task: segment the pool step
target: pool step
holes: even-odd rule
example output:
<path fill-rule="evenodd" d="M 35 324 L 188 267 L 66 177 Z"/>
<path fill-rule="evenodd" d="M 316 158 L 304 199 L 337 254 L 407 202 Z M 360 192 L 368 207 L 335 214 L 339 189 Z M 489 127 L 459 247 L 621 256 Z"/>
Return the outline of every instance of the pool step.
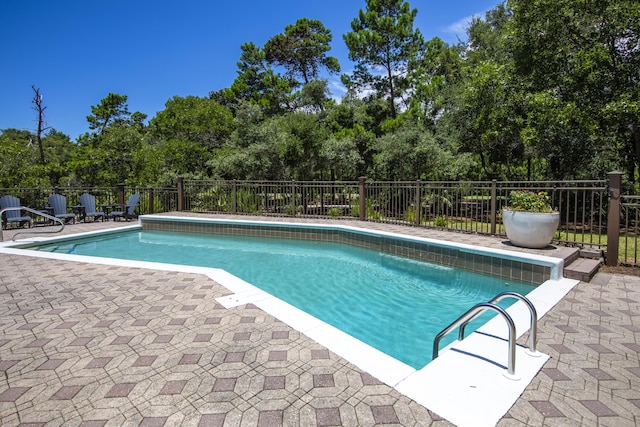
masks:
<path fill-rule="evenodd" d="M 565 261 L 564 274 L 565 277 L 572 279 L 588 282 L 595 276 L 602 264 L 602 252 L 599 250 L 571 248 L 566 248 L 562 251 L 562 255 Z"/>

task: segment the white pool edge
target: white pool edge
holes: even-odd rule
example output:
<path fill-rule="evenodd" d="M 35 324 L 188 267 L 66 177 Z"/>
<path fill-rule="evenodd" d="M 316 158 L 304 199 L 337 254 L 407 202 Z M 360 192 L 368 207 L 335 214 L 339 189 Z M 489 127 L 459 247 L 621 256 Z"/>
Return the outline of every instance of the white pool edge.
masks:
<path fill-rule="evenodd" d="M 439 357 L 419 371 L 393 358 L 221 269 L 43 252 L 11 247 L 28 243 L 43 242 L 140 229 L 140 224 L 122 228 L 81 233 L 57 237 L 25 239 L 15 242 L 0 242 L 0 253 L 135 268 L 140 268 L 200 274 L 205 275 L 228 289 L 233 294 L 216 299 L 227 308 L 251 303 L 287 324 L 428 409 L 459 426 L 494 426 L 515 402 L 548 359 L 548 355 L 530 356 L 519 346 L 516 355 L 516 374 L 521 380 L 515 381 L 504 376 L 508 352 L 506 341 L 508 333 L 504 319 L 495 317 L 479 329 L 462 341 L 456 341 L 442 350 Z M 510 252 L 504 250 L 482 247 L 481 252 L 521 260 L 533 260 L 551 265 L 553 278 L 538 286 L 526 296 L 536 307 L 538 318 L 542 317 L 576 285 L 579 281 L 562 278 L 563 261 L 555 258 Z M 228 223 L 287 225 L 314 227 L 328 227 L 448 245 L 477 252 L 479 247 L 380 231 L 373 231 L 350 226 L 305 223 L 265 222 L 235 220 L 212 220 Z M 529 329 L 529 311 L 521 301 L 506 309 L 516 324 L 517 338 Z M 188 217 L 153 217 L 175 220 L 194 220 Z"/>

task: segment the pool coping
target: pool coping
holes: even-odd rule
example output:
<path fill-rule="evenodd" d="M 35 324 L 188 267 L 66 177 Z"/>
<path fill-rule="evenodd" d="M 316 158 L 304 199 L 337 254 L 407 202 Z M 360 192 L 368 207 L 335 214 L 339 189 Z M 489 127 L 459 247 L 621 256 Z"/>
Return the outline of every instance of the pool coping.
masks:
<path fill-rule="evenodd" d="M 140 219 L 138 224 L 113 230 L 81 233 L 62 237 L 34 238 L 0 244 L 0 253 L 110 265 L 203 274 L 227 288 L 233 294 L 217 299 L 226 308 L 251 303 L 297 330 L 422 405 L 458 425 L 495 425 L 514 403 L 546 361 L 547 355 L 530 356 L 518 345 L 516 371 L 521 380 L 515 381 L 504 376 L 507 356 L 506 340 L 508 331 L 499 317 L 493 319 L 463 341 L 456 341 L 442 350 L 439 357 L 420 370 L 416 370 L 394 359 L 240 279 L 220 269 L 176 265 L 40 252 L 13 248 L 35 242 L 62 240 L 97 234 L 107 234 L 142 228 Z M 527 296 L 536 306 L 539 319 L 579 282 L 561 278 L 545 281 Z M 437 242 L 452 245 L 446 242 L 389 232 L 366 230 L 346 225 L 304 224 L 283 222 L 269 222 L 273 225 L 310 226 L 338 228 L 397 238 Z M 516 303 L 507 310 L 516 323 L 516 336 L 521 336 L 529 327 L 528 309 L 521 303 Z M 529 255 L 497 249 L 482 247 L 485 251 L 506 256 L 550 262 L 556 259 L 533 254 Z M 267 224 L 257 221 L 207 219 L 208 221 Z M 171 216 L 170 220 L 183 219 L 193 222 L 194 218 Z M 557 260 L 555 273 L 562 269 L 562 260 Z M 460 244 L 454 246 L 477 250 L 475 246 Z M 465 411 L 460 411 L 460 402 L 464 402 Z"/>

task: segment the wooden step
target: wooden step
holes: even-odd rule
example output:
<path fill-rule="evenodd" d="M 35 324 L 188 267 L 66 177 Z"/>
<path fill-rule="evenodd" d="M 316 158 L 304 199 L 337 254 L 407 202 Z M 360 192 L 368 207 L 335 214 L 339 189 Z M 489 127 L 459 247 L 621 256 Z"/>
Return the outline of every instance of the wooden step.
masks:
<path fill-rule="evenodd" d="M 601 265 L 600 259 L 578 258 L 578 259 L 569 264 L 564 266 L 564 276 L 568 278 L 588 282 L 594 277 Z"/>

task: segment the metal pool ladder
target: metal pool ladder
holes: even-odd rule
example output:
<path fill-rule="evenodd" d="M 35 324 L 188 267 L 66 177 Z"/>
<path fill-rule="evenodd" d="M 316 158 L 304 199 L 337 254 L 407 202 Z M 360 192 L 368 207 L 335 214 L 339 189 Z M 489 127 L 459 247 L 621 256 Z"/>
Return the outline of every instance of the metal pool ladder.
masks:
<path fill-rule="evenodd" d="M 64 222 L 60 219 L 37 210 L 23 206 L 18 207 L 10 207 L 0 210 L 0 218 L 4 212 L 16 210 L 20 211 L 25 210 L 34 214 L 50 220 L 57 222 L 61 225 L 61 229 L 50 231 L 39 230 L 37 231 L 33 230 L 21 231 L 13 235 L 12 239 L 14 242 L 17 235 L 24 234 L 46 234 L 59 233 L 63 231 L 65 227 Z M 0 228 L 0 242 L 4 241 L 3 240 L 3 233 Z"/>
<path fill-rule="evenodd" d="M 499 294 L 489 301 L 477 304 L 440 332 L 434 339 L 432 360 L 438 358 L 440 339 L 459 326 L 459 332 L 458 341 L 464 340 L 464 331 L 467 324 L 486 311 L 491 310 L 495 311 L 501 315 L 505 320 L 509 329 L 508 348 L 508 361 L 507 374 L 509 377 L 516 378 L 515 374 L 516 334 L 515 324 L 512 318 L 503 308 L 499 307 L 496 303 L 503 299 L 511 297 L 521 300 L 528 307 L 531 319 L 530 326 L 529 346 L 527 353 L 533 356 L 538 356 L 539 354 L 536 349 L 537 337 L 537 312 L 532 302 L 522 295 L 514 292 L 507 291 Z"/>

